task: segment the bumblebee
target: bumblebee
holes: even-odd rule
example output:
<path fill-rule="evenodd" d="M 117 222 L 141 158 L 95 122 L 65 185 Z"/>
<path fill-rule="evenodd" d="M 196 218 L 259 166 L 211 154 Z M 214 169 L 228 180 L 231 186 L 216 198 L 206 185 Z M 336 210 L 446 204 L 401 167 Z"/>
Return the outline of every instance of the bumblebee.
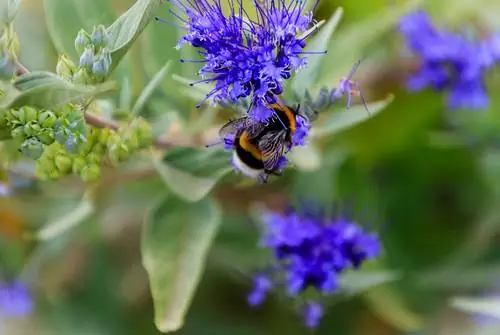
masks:
<path fill-rule="evenodd" d="M 255 122 L 247 116 L 234 120 L 229 121 L 220 129 L 219 134 L 222 139 L 233 146 L 233 163 L 238 170 L 250 177 L 266 183 L 270 175 L 282 175 L 279 171 L 280 166 L 280 162 L 284 154 L 291 148 L 292 138 L 296 131 L 296 117 L 302 115 L 298 113 L 300 105 L 296 109 L 289 106 L 277 104 L 273 104 L 268 107 L 273 110 L 273 116 L 265 123 Z M 226 140 L 229 135 L 233 135 L 234 139 L 229 143 Z"/>

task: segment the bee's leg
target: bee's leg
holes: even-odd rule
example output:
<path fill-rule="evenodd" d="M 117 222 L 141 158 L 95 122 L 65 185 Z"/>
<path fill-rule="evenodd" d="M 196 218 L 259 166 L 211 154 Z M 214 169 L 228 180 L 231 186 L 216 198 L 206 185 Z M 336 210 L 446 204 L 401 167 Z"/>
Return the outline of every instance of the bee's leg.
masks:
<path fill-rule="evenodd" d="M 258 178 L 261 183 L 266 184 L 268 183 L 268 179 L 269 175 L 267 173 L 263 173 L 261 174 L 260 174 Z"/>
<path fill-rule="evenodd" d="M 281 176 L 283 175 L 283 173 L 276 170 L 266 170 L 264 171 L 266 175 L 270 175 Z"/>

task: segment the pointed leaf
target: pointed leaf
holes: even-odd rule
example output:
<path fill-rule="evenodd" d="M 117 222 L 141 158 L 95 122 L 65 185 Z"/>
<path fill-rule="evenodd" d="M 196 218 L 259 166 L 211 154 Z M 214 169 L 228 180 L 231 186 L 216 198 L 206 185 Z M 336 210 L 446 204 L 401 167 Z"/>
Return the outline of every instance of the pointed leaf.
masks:
<path fill-rule="evenodd" d="M 22 106 L 30 106 L 38 108 L 51 108 L 63 105 L 76 100 L 92 97 L 105 92 L 113 90 L 116 85 L 112 82 L 108 82 L 95 86 L 82 86 L 73 84 L 49 72 L 32 72 L 19 77 L 13 84 L 13 89 L 9 90 L 7 95 L 0 101 L 0 108 L 18 108 Z"/>
<path fill-rule="evenodd" d="M 137 117 L 145 106 L 148 100 L 152 95 L 157 88 L 162 82 L 169 70 L 170 66 L 170 61 L 168 61 L 155 75 L 148 84 L 143 90 L 140 95 L 137 99 L 135 103 L 133 110 L 132 108 L 132 114 Z"/>
<path fill-rule="evenodd" d="M 180 197 L 188 201 L 194 202 L 198 201 L 207 195 L 216 184 L 218 180 L 231 171 L 228 153 L 216 148 L 178 148 L 170 151 L 165 155 L 162 162 L 154 160 L 155 165 L 160 175 L 169 188 Z"/>
<path fill-rule="evenodd" d="M 111 26 L 106 29 L 109 37 L 109 49 L 111 50 L 112 60 L 111 68 L 114 69 L 125 55 L 133 43 L 151 21 L 157 8 L 161 5 L 162 0 L 137 0 L 133 6 L 116 20 Z"/>
<path fill-rule="evenodd" d="M 335 135 L 371 118 L 384 109 L 393 101 L 393 96 L 391 96 L 385 100 L 367 104 L 368 106 L 369 114 L 362 104 L 353 106 L 346 110 L 336 112 L 322 124 L 313 127 L 311 134 L 312 138 L 317 138 Z"/>
<path fill-rule="evenodd" d="M 306 89 L 308 89 L 314 85 L 321 70 L 321 66 L 322 62 L 327 55 L 309 55 L 308 60 L 308 66 L 296 74 L 291 84 L 291 87 L 295 94 L 299 96 L 303 96 Z M 328 49 L 328 45 L 332 35 L 341 19 L 343 14 L 343 10 L 340 6 L 335 12 L 328 22 L 307 45 L 306 51 L 319 52 L 324 51 Z M 331 49 L 331 52 L 335 52 L 335 49 Z"/>
<path fill-rule="evenodd" d="M 47 223 L 43 228 L 38 231 L 37 236 L 38 240 L 43 241 L 49 240 L 61 235 L 81 223 L 87 219 L 93 214 L 95 209 L 88 195 L 86 195 L 78 205 L 68 213 L 66 215 L 60 216 L 56 219 Z"/>
<path fill-rule="evenodd" d="M 177 330 L 182 327 L 186 313 L 202 274 L 207 253 L 216 234 L 221 220 L 221 214 L 219 209 L 211 199 L 204 199 L 196 203 L 187 203 L 173 196 L 168 196 L 161 199 L 149 212 L 147 216 L 142 238 L 142 262 L 148 274 L 155 308 L 155 322 L 158 329 L 163 332 L 169 332 Z"/>
<path fill-rule="evenodd" d="M 500 298 L 498 297 L 456 297 L 451 300 L 451 305 L 455 308 L 469 313 L 480 314 L 493 317 L 500 318 Z"/>
<path fill-rule="evenodd" d="M 367 290 L 373 287 L 384 284 L 392 282 L 399 279 L 401 275 L 392 271 L 373 271 L 369 272 L 365 271 L 363 272 L 353 272 L 347 273 L 341 276 L 340 281 L 341 293 L 345 294 L 350 296 L 362 293 Z"/>

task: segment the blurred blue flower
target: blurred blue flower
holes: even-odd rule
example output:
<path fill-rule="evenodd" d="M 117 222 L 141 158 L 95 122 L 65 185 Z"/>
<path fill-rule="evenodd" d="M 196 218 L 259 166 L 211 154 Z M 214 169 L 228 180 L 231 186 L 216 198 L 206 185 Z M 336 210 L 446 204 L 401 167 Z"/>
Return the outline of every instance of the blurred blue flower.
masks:
<path fill-rule="evenodd" d="M 493 36 L 487 41 L 477 41 L 469 39 L 466 35 L 453 32 L 434 26 L 430 17 L 427 13 L 419 10 L 411 13 L 401 19 L 399 29 L 406 41 L 407 46 L 419 59 L 421 63 L 420 70 L 409 79 L 407 85 L 410 91 L 419 91 L 429 86 L 438 91 L 448 90 L 447 103 L 449 108 L 454 109 L 464 108 L 469 109 L 485 109 L 488 105 L 489 101 L 484 81 L 484 73 L 500 59 L 500 37 Z"/>
<path fill-rule="evenodd" d="M 283 92 L 282 82 L 290 78 L 293 72 L 308 65 L 303 50 L 306 45 L 306 39 L 311 32 L 307 32 L 312 22 L 312 12 L 303 14 L 306 1 L 298 0 L 276 0 L 254 1 L 256 17 L 250 18 L 240 1 L 228 0 L 229 13 L 225 14 L 220 0 L 207 1 L 170 0 L 183 15 L 170 11 L 181 23 L 186 32 L 178 44 L 178 48 L 187 43 L 202 50 L 198 51 L 204 60 L 194 61 L 204 64 L 199 72 L 202 79 L 192 85 L 203 82 L 214 82 L 215 86 L 204 100 L 211 98 L 214 103 L 225 99 L 235 102 L 242 98 L 250 97 L 252 102 L 250 114 L 257 121 L 267 120 L 273 113 L 267 106 L 278 101 L 276 96 Z M 185 63 L 190 60 L 180 60 Z"/>
<path fill-rule="evenodd" d="M 261 246 L 272 251 L 274 255 L 274 265 L 264 276 L 261 272 L 254 282 L 254 289 L 248 300 L 254 305 L 262 302 L 264 297 L 272 287 L 271 282 L 283 284 L 289 297 L 298 297 L 307 289 L 311 288 L 321 295 L 328 295 L 337 292 L 339 274 L 350 269 L 358 269 L 364 261 L 375 258 L 380 254 L 381 246 L 377 235 L 368 233 L 361 227 L 346 218 L 331 219 L 309 214 L 301 214 L 291 210 L 284 214 L 271 212 L 265 214 L 263 222 L 265 230 L 261 242 Z M 323 313 L 322 309 L 318 302 L 309 301 L 304 309 L 303 314 L 306 325 L 310 327 L 316 327 Z"/>
<path fill-rule="evenodd" d="M 0 317 L 20 317 L 25 316 L 31 313 L 34 308 L 34 304 L 31 295 L 27 286 L 20 282 L 16 281 L 12 282 L 4 282 L 0 283 Z"/>

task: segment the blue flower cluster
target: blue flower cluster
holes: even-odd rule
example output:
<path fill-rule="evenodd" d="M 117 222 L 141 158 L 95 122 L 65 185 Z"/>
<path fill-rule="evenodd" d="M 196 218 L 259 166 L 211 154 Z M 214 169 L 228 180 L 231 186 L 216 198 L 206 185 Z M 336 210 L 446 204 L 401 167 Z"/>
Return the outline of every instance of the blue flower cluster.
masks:
<path fill-rule="evenodd" d="M 450 109 L 483 109 L 487 107 L 489 102 L 484 80 L 484 73 L 500 60 L 500 35 L 494 35 L 485 40 L 472 40 L 464 35 L 434 26 L 429 15 L 422 11 L 415 11 L 404 17 L 400 22 L 399 28 L 406 41 L 407 46 L 419 59 L 421 63 L 420 70 L 409 79 L 408 88 L 413 91 L 419 91 L 429 86 L 438 91 L 449 90 L 447 104 Z"/>
<path fill-rule="evenodd" d="M 381 251 L 381 247 L 378 237 L 374 234 L 369 234 L 361 227 L 345 218 L 335 219 L 326 219 L 310 214 L 300 214 L 290 209 L 286 214 L 272 212 L 264 215 L 264 223 L 265 231 L 260 246 L 271 250 L 274 254 L 276 264 L 267 271 L 254 277 L 254 288 L 248 298 L 249 304 L 254 306 L 262 303 L 269 292 L 277 283 L 283 283 L 289 296 L 297 297 L 308 288 L 313 288 L 321 294 L 328 295 L 337 291 L 339 285 L 338 280 L 339 275 L 349 269 L 358 269 L 364 261 L 377 257 Z M 303 312 L 304 319 L 307 327 L 316 328 L 323 313 L 321 305 L 316 301 L 309 301 L 304 305 Z"/>
<path fill-rule="evenodd" d="M 23 283 L 16 281 L 11 282 L 0 282 L 0 317 L 20 317 L 25 316 L 31 313 L 34 308 L 34 304 L 30 293 L 28 288 Z"/>
<path fill-rule="evenodd" d="M 220 0 L 169 0 L 181 13 L 171 10 L 172 13 L 181 23 L 187 32 L 178 43 L 178 48 L 187 43 L 201 49 L 199 52 L 203 60 L 194 62 L 204 63 L 199 72 L 203 79 L 195 84 L 202 82 L 214 82 L 215 86 L 205 99 L 211 99 L 215 102 L 226 100 L 236 102 L 240 99 L 250 97 L 252 105 L 250 116 L 257 121 L 265 121 L 273 115 L 272 110 L 268 108 L 269 104 L 278 102 L 277 98 L 283 91 L 283 81 L 290 78 L 293 72 L 305 67 L 307 63 L 303 50 L 306 45 L 305 39 L 310 35 L 308 31 L 312 22 L 312 12 L 304 13 L 306 1 L 300 0 L 292 0 L 288 3 L 284 0 L 254 1 L 256 16 L 253 18 L 249 16 L 240 1 L 228 0 L 229 10 L 226 15 Z"/>

